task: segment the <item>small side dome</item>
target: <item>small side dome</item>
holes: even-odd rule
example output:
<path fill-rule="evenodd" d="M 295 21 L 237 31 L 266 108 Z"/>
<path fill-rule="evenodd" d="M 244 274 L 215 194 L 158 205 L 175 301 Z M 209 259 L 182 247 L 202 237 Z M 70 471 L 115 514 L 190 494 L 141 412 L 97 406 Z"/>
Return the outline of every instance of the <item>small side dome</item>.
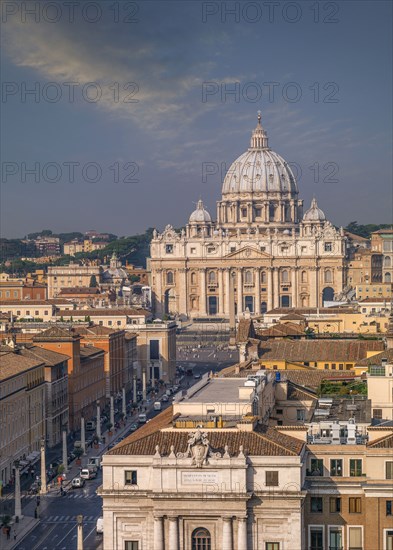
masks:
<path fill-rule="evenodd" d="M 313 198 L 311 203 L 311 207 L 305 212 L 303 217 L 303 221 L 308 222 L 321 222 L 326 221 L 326 217 L 323 211 L 318 207 L 317 202 L 315 198 Z"/>
<path fill-rule="evenodd" d="M 189 223 L 211 223 L 211 217 L 208 211 L 204 209 L 203 201 L 199 200 L 197 204 L 197 208 L 196 209 L 191 215 L 189 219 Z"/>

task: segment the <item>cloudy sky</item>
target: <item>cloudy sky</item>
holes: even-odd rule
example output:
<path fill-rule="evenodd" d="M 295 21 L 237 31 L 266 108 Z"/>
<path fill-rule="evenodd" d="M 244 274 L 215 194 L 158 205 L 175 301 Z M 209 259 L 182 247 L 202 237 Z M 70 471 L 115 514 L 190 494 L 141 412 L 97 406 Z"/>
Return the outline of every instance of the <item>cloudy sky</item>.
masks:
<path fill-rule="evenodd" d="M 143 2 L 2 2 L 2 125 L 1 236 L 16 237 L 45 228 L 61 231 L 96 229 L 126 235 L 142 232 L 149 226 L 184 225 L 200 196 L 214 215 L 225 170 L 248 146 L 259 109 L 272 148 L 292 164 L 306 205 L 314 194 L 330 220 L 339 225 L 355 220 L 364 223 L 392 223 L 392 3 L 387 1 L 285 2 L 205 2 L 197 1 Z"/>

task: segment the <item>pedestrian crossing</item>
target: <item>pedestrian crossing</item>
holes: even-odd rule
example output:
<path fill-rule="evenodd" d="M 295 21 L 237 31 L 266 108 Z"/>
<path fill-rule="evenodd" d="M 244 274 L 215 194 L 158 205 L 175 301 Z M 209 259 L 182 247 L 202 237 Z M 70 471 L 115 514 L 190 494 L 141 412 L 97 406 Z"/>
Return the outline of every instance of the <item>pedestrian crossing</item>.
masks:
<path fill-rule="evenodd" d="M 41 522 L 46 523 L 53 523 L 57 524 L 62 523 L 76 523 L 77 519 L 77 515 L 53 515 L 45 518 L 41 518 Z M 97 519 L 98 519 L 99 515 L 91 515 L 89 516 L 83 516 L 83 523 L 96 523 Z"/>
<path fill-rule="evenodd" d="M 67 492 L 63 498 L 72 499 L 89 499 L 98 498 L 98 495 L 96 493 L 86 494 L 82 493 L 84 492 L 75 492 L 69 491 L 71 492 Z M 29 500 L 33 500 L 37 498 L 37 495 L 25 495 L 22 497 Z M 50 493 L 46 496 L 51 497 L 60 498 L 61 495 L 58 493 Z"/>

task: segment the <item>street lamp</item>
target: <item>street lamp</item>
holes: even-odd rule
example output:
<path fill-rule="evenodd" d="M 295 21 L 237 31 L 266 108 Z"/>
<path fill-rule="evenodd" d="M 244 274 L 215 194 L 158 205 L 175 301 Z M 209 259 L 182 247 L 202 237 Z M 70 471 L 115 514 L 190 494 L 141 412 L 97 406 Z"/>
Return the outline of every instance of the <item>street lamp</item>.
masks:
<path fill-rule="evenodd" d="M 77 515 L 77 550 L 83 550 L 83 515 Z"/>
<path fill-rule="evenodd" d="M 41 483 L 40 494 L 44 496 L 47 492 L 46 473 L 45 449 L 45 439 L 41 438 L 40 444 L 41 456 Z"/>
<path fill-rule="evenodd" d="M 97 405 L 97 415 L 96 423 L 97 421 L 96 427 L 96 431 L 97 437 L 100 442 L 101 438 L 101 423 L 100 406 L 100 402 L 98 399 L 96 403 Z"/>
<path fill-rule="evenodd" d="M 20 464 L 19 460 L 15 460 L 14 462 L 15 476 L 15 521 L 18 522 L 22 517 L 21 497 L 20 480 L 20 472 L 19 468 Z"/>
<path fill-rule="evenodd" d="M 68 472 L 68 466 L 67 445 L 67 424 L 63 424 L 62 429 L 62 452 L 63 456 L 62 461 L 63 462 L 64 472 Z"/>

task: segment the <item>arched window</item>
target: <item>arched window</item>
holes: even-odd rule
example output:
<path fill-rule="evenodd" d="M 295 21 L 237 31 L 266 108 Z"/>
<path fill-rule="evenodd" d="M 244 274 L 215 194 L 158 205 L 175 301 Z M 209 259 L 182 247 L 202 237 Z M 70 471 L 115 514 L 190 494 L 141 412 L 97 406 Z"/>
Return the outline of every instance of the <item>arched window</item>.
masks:
<path fill-rule="evenodd" d="M 192 536 L 192 550 L 211 550 L 211 537 L 210 533 L 207 529 L 203 528 L 198 528 L 193 531 Z"/>
<path fill-rule="evenodd" d="M 289 281 L 289 274 L 287 270 L 283 270 L 285 271 L 282 271 L 281 276 L 281 281 L 284 283 Z"/>
<path fill-rule="evenodd" d="M 208 275 L 208 280 L 209 284 L 214 284 L 216 281 L 216 275 L 214 271 L 210 271 Z"/>
<path fill-rule="evenodd" d="M 246 270 L 245 273 L 245 278 L 244 280 L 245 284 L 252 284 L 253 280 L 253 275 L 251 270 Z"/>
<path fill-rule="evenodd" d="M 384 266 L 387 267 L 391 267 L 391 257 L 387 256 L 386 255 L 384 262 Z"/>
<path fill-rule="evenodd" d="M 302 283 L 306 283 L 307 281 L 307 271 L 302 271 L 301 274 L 301 281 Z"/>
<path fill-rule="evenodd" d="M 385 281 L 386 283 L 390 283 L 391 281 L 391 273 L 387 272 L 386 274 L 385 272 Z"/>
<path fill-rule="evenodd" d="M 193 272 L 191 274 L 191 284 L 194 285 L 196 284 L 197 280 L 196 274 L 197 273 Z"/>
<path fill-rule="evenodd" d="M 264 272 L 261 272 L 261 283 L 265 284 L 267 281 L 267 276 L 266 272 L 262 271 Z"/>
<path fill-rule="evenodd" d="M 267 302 L 263 301 L 262 303 L 261 301 L 261 312 L 262 314 L 267 312 Z"/>
<path fill-rule="evenodd" d="M 166 275 L 166 281 L 168 285 L 170 285 L 174 284 L 174 276 L 173 272 L 169 271 L 168 271 Z"/>
<path fill-rule="evenodd" d="M 327 283 L 331 283 L 332 281 L 332 274 L 331 270 L 326 270 L 324 274 L 324 282 Z"/>

